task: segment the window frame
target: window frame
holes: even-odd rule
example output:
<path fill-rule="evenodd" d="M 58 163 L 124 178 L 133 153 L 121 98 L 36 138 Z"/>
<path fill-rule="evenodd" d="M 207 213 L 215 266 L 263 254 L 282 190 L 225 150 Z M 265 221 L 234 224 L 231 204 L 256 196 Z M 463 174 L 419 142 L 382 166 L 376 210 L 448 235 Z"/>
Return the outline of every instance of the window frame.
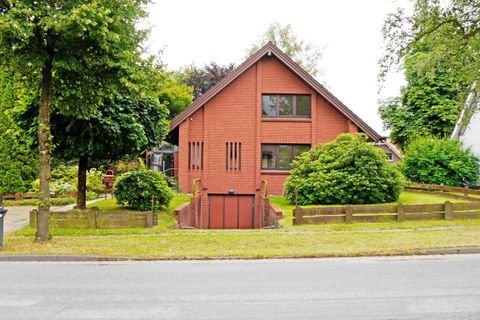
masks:
<path fill-rule="evenodd" d="M 311 94 L 273 94 L 263 93 L 262 96 L 262 118 L 268 119 L 285 118 L 289 119 L 290 118 L 311 119 L 312 111 L 312 101 Z M 280 102 L 282 96 L 292 97 L 292 115 L 280 115 Z M 297 97 L 308 97 L 309 101 L 309 115 L 297 115 Z M 272 96 L 276 97 L 275 106 L 275 115 L 273 116 L 264 114 L 264 101 L 263 99 L 267 96 Z"/>
<path fill-rule="evenodd" d="M 280 147 L 283 146 L 291 146 L 292 148 L 292 162 L 295 160 L 298 155 L 296 151 L 298 146 L 299 147 L 306 147 L 309 149 L 303 152 L 307 151 L 311 148 L 311 144 L 278 144 L 262 143 L 261 146 L 261 155 L 262 153 L 261 161 L 261 165 L 260 169 L 263 171 L 280 171 L 282 172 L 289 171 L 292 169 L 291 167 L 287 168 L 282 168 L 279 166 L 280 162 Z M 274 155 L 275 163 L 274 167 L 264 167 L 263 164 L 263 147 L 265 146 L 274 147 Z"/>

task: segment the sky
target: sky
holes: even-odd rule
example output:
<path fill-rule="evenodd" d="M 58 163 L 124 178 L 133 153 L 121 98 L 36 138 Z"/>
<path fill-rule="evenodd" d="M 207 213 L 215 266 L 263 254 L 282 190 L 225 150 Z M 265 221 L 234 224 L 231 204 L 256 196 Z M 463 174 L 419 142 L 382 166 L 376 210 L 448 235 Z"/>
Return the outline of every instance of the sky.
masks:
<path fill-rule="evenodd" d="M 239 65 L 245 58 L 247 49 L 258 40 L 272 22 L 277 22 L 282 25 L 291 24 L 294 32 L 299 38 L 321 49 L 323 57 L 318 66 L 325 72 L 318 80 L 325 82 L 328 89 L 338 98 L 379 133 L 386 134 L 378 114 L 378 100 L 398 95 L 400 88 L 405 83 L 401 72 L 392 72 L 384 85 L 384 89 L 380 93 L 377 78 L 379 69 L 378 62 L 383 52 L 383 40 L 381 31 L 386 15 L 399 6 L 409 6 L 409 0 L 371 0 L 367 1 L 349 0 L 297 0 L 293 1 L 269 0 L 216 1 L 212 0 L 193 1 L 181 0 L 155 0 L 148 10 L 150 14 L 147 24 L 151 29 L 151 35 L 147 44 L 149 53 L 155 54 L 162 50 L 162 59 L 171 71 L 190 64 L 201 66 L 212 61 L 221 64 L 235 63 Z"/>

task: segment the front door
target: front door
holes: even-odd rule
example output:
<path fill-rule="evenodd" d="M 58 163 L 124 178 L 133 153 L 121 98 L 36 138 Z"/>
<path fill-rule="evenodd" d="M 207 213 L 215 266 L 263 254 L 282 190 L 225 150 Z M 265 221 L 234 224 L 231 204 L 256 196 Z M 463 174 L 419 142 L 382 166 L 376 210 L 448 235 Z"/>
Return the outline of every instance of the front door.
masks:
<path fill-rule="evenodd" d="M 254 228 L 254 216 L 255 210 L 254 199 L 254 195 L 208 195 L 209 207 L 209 229 L 249 229 Z"/>

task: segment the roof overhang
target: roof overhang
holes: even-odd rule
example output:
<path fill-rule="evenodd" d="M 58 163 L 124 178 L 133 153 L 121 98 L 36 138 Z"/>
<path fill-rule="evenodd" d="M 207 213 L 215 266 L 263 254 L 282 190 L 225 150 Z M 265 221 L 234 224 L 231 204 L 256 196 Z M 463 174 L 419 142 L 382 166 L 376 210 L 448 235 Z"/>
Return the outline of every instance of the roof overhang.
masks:
<path fill-rule="evenodd" d="M 171 121 L 170 128 L 171 132 L 175 130 L 179 125 L 214 97 L 222 90 L 267 54 L 269 56 L 273 55 L 277 58 L 295 74 L 304 81 L 326 100 L 330 103 L 341 113 L 351 121 L 370 138 L 377 142 L 382 136 L 380 135 L 360 118 L 329 91 L 276 46 L 273 43 L 269 42 L 251 56 L 243 63 L 231 72 L 213 87 L 195 100 L 193 104 L 184 111 L 178 115 Z"/>

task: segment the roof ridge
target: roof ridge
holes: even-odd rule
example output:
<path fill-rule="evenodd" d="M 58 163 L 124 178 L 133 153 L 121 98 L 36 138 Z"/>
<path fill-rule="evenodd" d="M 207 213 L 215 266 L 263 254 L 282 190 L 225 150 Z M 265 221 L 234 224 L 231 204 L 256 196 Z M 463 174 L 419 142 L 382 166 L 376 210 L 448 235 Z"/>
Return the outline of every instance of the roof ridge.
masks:
<path fill-rule="evenodd" d="M 170 132 L 177 127 L 192 114 L 206 103 L 229 84 L 255 63 L 256 63 L 266 54 L 273 54 L 292 71 L 304 81 L 313 88 L 343 114 L 367 134 L 371 138 L 376 142 L 382 137 L 376 131 L 367 124 L 328 90 L 273 43 L 270 41 L 252 55 L 209 90 L 194 101 L 192 105 L 178 115 L 171 121 Z"/>

